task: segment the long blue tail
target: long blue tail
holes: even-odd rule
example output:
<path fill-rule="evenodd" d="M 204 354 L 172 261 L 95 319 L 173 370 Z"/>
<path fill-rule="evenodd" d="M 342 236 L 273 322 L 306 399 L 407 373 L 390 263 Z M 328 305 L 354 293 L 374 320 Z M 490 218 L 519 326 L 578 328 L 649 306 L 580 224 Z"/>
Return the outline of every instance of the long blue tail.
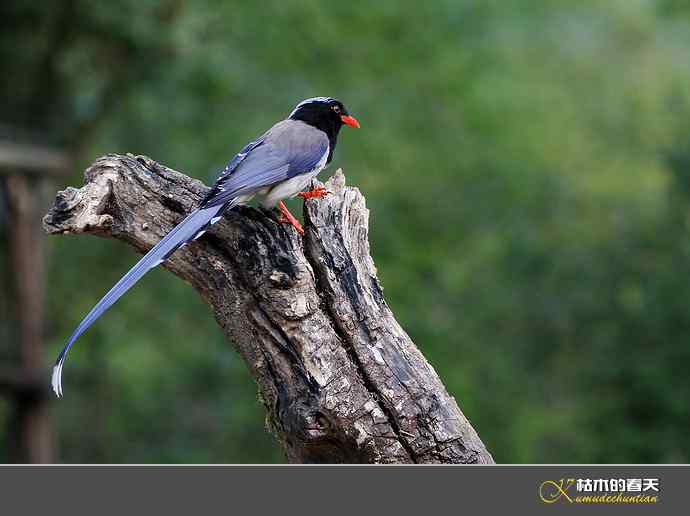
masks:
<path fill-rule="evenodd" d="M 84 332 L 110 307 L 146 273 L 163 261 L 185 243 L 200 236 L 207 225 L 215 223 L 232 201 L 228 204 L 197 209 L 192 212 L 145 255 L 115 284 L 84 318 L 75 330 L 58 356 L 52 375 L 52 389 L 59 398 L 62 394 L 62 370 L 68 352 L 74 342 Z"/>

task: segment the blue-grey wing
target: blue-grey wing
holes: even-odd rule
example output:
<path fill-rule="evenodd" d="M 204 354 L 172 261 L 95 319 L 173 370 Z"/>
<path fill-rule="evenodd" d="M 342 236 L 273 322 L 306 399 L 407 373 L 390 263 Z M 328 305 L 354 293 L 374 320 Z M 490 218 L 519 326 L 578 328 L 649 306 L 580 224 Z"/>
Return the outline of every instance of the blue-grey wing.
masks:
<path fill-rule="evenodd" d="M 289 161 L 288 178 L 301 174 L 310 172 L 320 164 L 325 165 L 329 152 L 329 142 L 327 137 L 324 133 L 323 138 L 310 140 L 303 145 L 292 154 Z"/>
<path fill-rule="evenodd" d="M 203 205 L 212 206 L 223 204 L 235 197 L 251 194 L 261 189 L 288 179 L 302 173 L 310 172 L 320 164 L 328 154 L 329 144 L 326 134 L 300 121 L 286 120 L 277 124 L 261 137 L 261 143 L 252 147 L 238 163 L 232 171 L 224 175 L 222 173 Z"/>
<path fill-rule="evenodd" d="M 216 182 L 227 176 L 233 172 L 237 167 L 247 156 L 252 150 L 263 143 L 265 135 L 262 136 L 246 145 L 245 147 L 240 150 L 240 152 L 233 157 L 220 172 L 216 178 Z"/>
<path fill-rule="evenodd" d="M 253 150 L 264 142 L 265 134 L 246 145 L 236 154 L 216 176 L 214 184 L 202 202 L 200 206 L 217 205 L 220 203 L 216 202 L 209 204 L 209 201 L 216 198 L 224 192 L 223 186 L 227 179 Z"/>

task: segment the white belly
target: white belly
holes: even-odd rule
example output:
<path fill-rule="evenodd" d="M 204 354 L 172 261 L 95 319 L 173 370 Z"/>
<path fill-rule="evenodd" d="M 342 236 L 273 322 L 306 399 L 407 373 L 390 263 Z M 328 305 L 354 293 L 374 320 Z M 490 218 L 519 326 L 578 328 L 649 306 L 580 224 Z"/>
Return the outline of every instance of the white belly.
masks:
<path fill-rule="evenodd" d="M 260 205 L 265 208 L 270 208 L 275 207 L 278 202 L 284 199 L 296 196 L 299 192 L 304 191 L 308 188 L 312 181 L 322 169 L 318 168 L 311 172 L 298 175 L 275 185 L 268 191 L 260 202 Z"/>

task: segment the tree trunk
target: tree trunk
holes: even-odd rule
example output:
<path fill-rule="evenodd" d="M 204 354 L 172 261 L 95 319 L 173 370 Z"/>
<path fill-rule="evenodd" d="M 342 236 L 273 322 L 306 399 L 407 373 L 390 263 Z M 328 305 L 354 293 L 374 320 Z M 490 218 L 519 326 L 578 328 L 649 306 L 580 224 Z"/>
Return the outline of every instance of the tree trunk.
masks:
<path fill-rule="evenodd" d="M 200 239 L 175 252 L 162 266 L 192 284 L 211 308 L 218 323 L 247 364 L 258 384 L 268 415 L 267 422 L 282 444 L 290 462 L 313 463 L 493 463 L 491 456 L 434 371 L 398 323 L 384 300 L 368 246 L 368 211 L 359 189 L 347 187 L 341 170 L 324 185 L 333 195 L 305 203 L 305 235 L 303 239 L 291 228 L 276 222 L 272 214 L 249 207 L 236 207 Z M 54 205 L 44 219 L 44 228 L 49 234 L 86 233 L 123 240 L 145 253 L 196 205 L 208 189 L 200 182 L 161 165 L 145 156 L 109 155 L 98 159 L 85 173 L 86 183 L 81 189 L 69 188 L 58 194 Z"/>
<path fill-rule="evenodd" d="M 43 309 L 43 242 L 39 222 L 43 207 L 39 207 L 41 189 L 35 179 L 31 187 L 32 179 L 26 174 L 17 173 L 8 175 L 7 182 L 9 244 L 13 267 L 15 313 L 18 321 L 20 352 L 18 369 L 9 373 L 0 370 L 0 390 L 11 393 L 14 403 L 14 413 L 10 427 L 10 459 L 14 462 L 48 463 L 53 461 L 53 437 L 47 403 L 48 399 L 46 379 L 42 378 L 40 383 L 36 383 L 38 371 L 42 371 Z"/>

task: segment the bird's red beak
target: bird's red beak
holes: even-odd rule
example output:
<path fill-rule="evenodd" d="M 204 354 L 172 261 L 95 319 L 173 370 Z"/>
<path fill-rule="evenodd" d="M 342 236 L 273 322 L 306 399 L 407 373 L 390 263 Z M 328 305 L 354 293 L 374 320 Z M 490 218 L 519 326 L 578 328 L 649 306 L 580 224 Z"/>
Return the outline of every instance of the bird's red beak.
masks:
<path fill-rule="evenodd" d="M 347 115 L 341 115 L 341 118 L 342 122 L 349 126 L 356 128 L 360 128 L 360 124 L 359 123 L 354 117 Z"/>

